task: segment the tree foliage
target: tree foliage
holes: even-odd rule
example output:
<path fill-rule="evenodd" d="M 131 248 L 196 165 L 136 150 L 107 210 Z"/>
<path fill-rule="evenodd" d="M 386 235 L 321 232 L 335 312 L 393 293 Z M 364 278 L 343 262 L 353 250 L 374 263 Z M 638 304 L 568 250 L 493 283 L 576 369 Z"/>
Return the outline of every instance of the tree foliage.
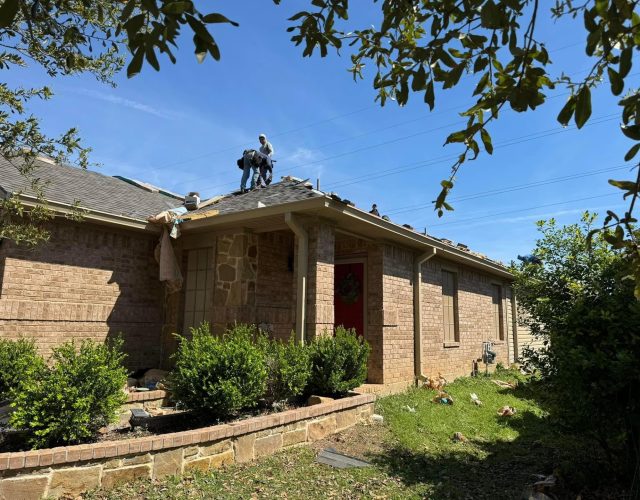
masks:
<path fill-rule="evenodd" d="M 523 263 L 514 269 L 519 303 L 526 313 L 527 322 L 533 333 L 544 341 L 543 349 L 528 352 L 526 361 L 539 371 L 551 392 L 555 414 L 573 430 L 593 435 L 613 457 L 620 458 L 633 468 L 640 455 L 640 391 L 637 386 L 640 379 L 640 304 L 634 297 L 633 280 L 626 279 L 631 262 L 622 249 L 612 247 L 601 234 L 594 235 L 589 249 L 589 234 L 596 216 L 586 213 L 581 223 L 559 228 L 553 220 L 539 223 L 540 236 L 533 253 L 543 264 Z"/>
<path fill-rule="evenodd" d="M 637 0 L 556 0 L 552 3 L 530 0 L 388 0 L 378 2 L 382 17 L 380 27 L 353 28 L 348 19 L 349 0 L 312 0 L 313 10 L 302 11 L 290 18 L 293 43 L 304 46 L 303 56 L 311 56 L 317 49 L 323 57 L 331 47 L 340 50 L 345 44 L 350 49 L 353 79 L 364 79 L 367 64 L 374 67 L 373 83 L 380 104 L 392 98 L 400 105 L 406 104 L 411 93 L 420 94 L 430 109 L 435 109 L 438 93 L 458 85 L 463 75 L 473 80 L 475 103 L 460 114 L 467 119 L 465 127 L 448 135 L 444 144 L 460 144 L 462 148 L 449 176 L 441 182 L 441 190 L 434 203 L 439 215 L 454 208 L 446 201 L 459 170 L 466 161 L 475 159 L 483 150 L 492 155 L 493 147 L 489 128 L 506 106 L 515 112 L 527 112 L 546 103 L 548 89 L 565 88 L 571 94 L 556 118 L 565 127 L 572 121 L 581 129 L 592 115 L 591 90 L 607 81 L 613 96 L 620 96 L 621 132 L 633 142 L 625 157 L 625 161 L 633 160 L 640 149 L 640 94 L 629 78 L 634 59 L 640 48 L 640 17 Z M 557 19 L 569 16 L 584 26 L 584 50 L 594 63 L 585 79 L 576 80 L 565 74 L 554 78 L 545 41 L 540 39 L 536 30 L 537 22 L 543 14 Z M 640 190 L 640 171 L 636 165 L 636 179 L 610 182 L 624 191 L 624 197 L 630 199 L 629 209 L 623 214 L 610 213 L 601 231 L 607 232 L 607 240 L 617 248 L 623 248 L 632 259 L 637 282 L 636 294 L 640 299 L 640 242 L 634 224 L 633 209 Z"/>
<path fill-rule="evenodd" d="M 130 78 L 140 72 L 144 61 L 156 70 L 160 68 L 158 54 L 163 54 L 174 64 L 178 37 L 185 27 L 193 33 L 192 39 L 198 61 L 203 61 L 208 54 L 216 60 L 220 58 L 219 48 L 207 26 L 219 23 L 235 23 L 219 13 L 202 14 L 191 1 L 161 0 L 129 0 L 122 2 L 75 0 L 4 0 L 0 6 L 0 70 L 8 70 L 33 64 L 41 67 L 52 77 L 87 73 L 104 83 L 114 85 L 113 76 L 125 67 L 127 51 L 130 55 L 126 73 Z M 47 187 L 38 180 L 35 161 L 38 156 L 48 156 L 60 163 L 70 163 L 88 167 L 90 149 L 81 144 L 78 130 L 73 127 L 59 137 L 49 137 L 42 132 L 39 118 L 28 113 L 27 104 L 31 99 L 49 99 L 53 95 L 50 88 L 11 87 L 0 82 L 0 154 L 9 160 L 22 175 L 29 179 L 31 190 L 36 194 L 41 206 L 27 210 L 17 197 L 0 200 L 0 237 L 33 244 L 48 238 L 44 223 L 53 216 L 46 207 L 44 191 Z"/>

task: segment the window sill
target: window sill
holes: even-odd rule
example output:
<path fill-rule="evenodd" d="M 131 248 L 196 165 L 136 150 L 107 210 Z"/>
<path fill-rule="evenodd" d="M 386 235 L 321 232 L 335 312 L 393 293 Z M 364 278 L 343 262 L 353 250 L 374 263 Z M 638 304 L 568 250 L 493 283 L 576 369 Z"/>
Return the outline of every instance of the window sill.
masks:
<path fill-rule="evenodd" d="M 444 342 L 443 345 L 446 348 L 460 347 L 460 342 Z"/>

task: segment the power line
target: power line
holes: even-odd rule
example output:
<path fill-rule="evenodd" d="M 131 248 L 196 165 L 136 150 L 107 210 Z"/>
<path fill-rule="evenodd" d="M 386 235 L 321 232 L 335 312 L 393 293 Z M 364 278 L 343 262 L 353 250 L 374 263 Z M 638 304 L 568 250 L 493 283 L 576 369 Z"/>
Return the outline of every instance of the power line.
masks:
<path fill-rule="evenodd" d="M 625 165 L 624 165 L 593 170 L 573 175 L 552 178 L 535 182 L 505 187 L 464 196 L 450 198 L 450 202 L 461 202 L 513 192 L 558 183 L 608 172 L 627 169 L 633 165 Z M 432 208 L 432 205 L 426 206 L 422 203 L 411 205 L 384 211 L 388 215 L 395 215 L 403 213 Z"/>
<path fill-rule="evenodd" d="M 357 110 L 314 122 L 297 128 L 284 131 L 274 134 L 270 134 L 270 137 L 279 137 L 317 126 L 321 124 L 330 122 L 345 117 L 354 115 L 373 108 L 377 108 L 377 103 Z M 155 168 L 157 170 L 161 170 L 188 163 L 193 161 L 229 151 L 245 147 L 247 143 L 243 143 L 225 148 L 217 151 L 210 152 L 194 157 L 163 165 Z"/>
<path fill-rule="evenodd" d="M 410 170 L 418 166 L 428 166 L 453 160 L 458 158 L 460 154 L 452 154 L 412 163 L 389 169 L 380 170 L 375 175 L 367 174 L 328 184 L 330 188 L 342 187 L 358 183 L 364 180 L 369 180 L 381 178 Z M 500 143 L 494 146 L 494 150 L 513 145 L 514 145 L 578 129 L 574 126 L 560 128 L 555 128 L 529 134 Z M 606 115 L 592 120 L 583 127 L 596 125 L 616 119 L 619 115 L 618 114 Z"/>
<path fill-rule="evenodd" d="M 577 202 L 613 196 L 620 196 L 619 193 L 608 193 L 610 194 L 605 194 L 581 198 L 536 206 L 530 207 L 523 209 L 503 211 L 504 212 L 498 212 L 483 216 L 464 219 L 457 221 L 445 222 L 431 225 L 430 227 L 435 227 L 447 225 L 452 225 L 473 222 L 498 216 L 524 212 L 537 209 Z"/>
<path fill-rule="evenodd" d="M 279 137 L 310 128 L 342 118 L 356 114 L 379 106 L 376 104 L 350 112 L 314 122 L 300 127 L 284 131 L 274 134 L 270 134 L 270 137 Z M 246 143 L 243 143 L 216 151 L 205 153 L 201 155 L 159 166 L 154 168 L 154 170 L 164 170 L 179 165 L 185 164 L 200 159 L 245 147 Z M 391 126 L 378 129 L 361 134 L 322 145 L 313 149 L 317 150 L 327 146 L 336 144 L 347 141 L 398 126 L 421 120 L 422 116 L 420 118 L 408 120 Z M 457 109 L 462 109 L 473 103 L 471 102 L 467 104 L 440 110 L 429 114 L 432 116 Z M 549 52 L 560 51 L 578 44 L 582 42 L 565 46 Z M 567 92 L 548 97 L 547 99 L 553 99 L 570 93 Z M 465 76 L 463 80 L 475 76 L 471 74 Z M 579 70 L 573 74 L 578 74 L 587 70 Z M 193 179 L 192 182 L 203 179 Z"/>
<path fill-rule="evenodd" d="M 460 154 L 452 154 L 402 165 L 391 169 L 385 169 L 378 171 L 375 175 L 369 174 L 348 178 L 328 185 L 333 189 L 359 183 L 365 180 L 369 181 L 405 172 L 413 169 L 419 166 L 430 166 L 451 161 L 457 159 Z M 523 136 L 500 143 L 494 146 L 494 150 L 543 138 L 569 131 L 576 130 L 576 126 L 571 126 L 558 129 L 549 129 L 532 134 Z M 613 114 L 594 119 L 584 126 L 592 126 L 617 119 L 618 114 Z M 231 183 L 221 184 L 220 187 L 236 184 L 232 181 Z"/>

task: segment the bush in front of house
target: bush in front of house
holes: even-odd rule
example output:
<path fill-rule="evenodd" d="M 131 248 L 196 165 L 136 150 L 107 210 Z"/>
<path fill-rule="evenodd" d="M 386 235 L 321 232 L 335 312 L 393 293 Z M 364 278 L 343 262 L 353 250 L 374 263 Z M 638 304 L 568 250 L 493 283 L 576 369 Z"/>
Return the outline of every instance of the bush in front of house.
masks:
<path fill-rule="evenodd" d="M 36 448 L 79 443 L 94 437 L 99 429 L 117 420 L 118 411 L 126 399 L 123 389 L 127 380 L 127 372 L 123 365 L 122 338 L 103 344 L 84 339 L 79 346 L 73 340 L 53 349 L 51 366 L 34 371 L 11 392 L 15 411 L 11 416 L 10 423 L 13 427 L 29 431 L 29 444 Z"/>
<path fill-rule="evenodd" d="M 266 336 L 262 336 L 260 342 L 261 347 L 265 354 L 267 373 L 265 400 L 271 404 L 287 400 L 302 395 L 311 375 L 311 368 L 310 349 L 306 346 L 295 342 L 293 338 L 286 342 L 268 339 Z"/>
<path fill-rule="evenodd" d="M 320 336 L 313 340 L 309 345 L 311 361 L 311 375 L 307 389 L 307 393 L 323 396 L 340 396 L 361 385 L 365 382 L 367 374 L 367 364 L 370 348 L 368 344 L 352 330 L 348 330 L 340 326 L 336 328 L 334 336 L 326 335 Z"/>
<path fill-rule="evenodd" d="M 37 372 L 45 367 L 43 358 L 38 355 L 34 340 L 18 339 L 20 340 L 0 340 L 0 401 L 4 400 L 10 397 L 10 392 L 12 388 L 16 388 L 22 381 L 30 377 L 32 372 Z"/>
<path fill-rule="evenodd" d="M 254 341 L 258 334 L 254 326 L 237 325 L 220 337 L 211 335 L 208 323 L 203 323 L 200 327 L 191 329 L 192 338 L 179 337 L 179 347 L 174 357 L 175 365 L 171 375 L 171 386 L 175 399 L 186 408 L 217 418 L 225 418 L 241 409 L 255 406 L 264 393 L 267 374 L 264 351 Z"/>

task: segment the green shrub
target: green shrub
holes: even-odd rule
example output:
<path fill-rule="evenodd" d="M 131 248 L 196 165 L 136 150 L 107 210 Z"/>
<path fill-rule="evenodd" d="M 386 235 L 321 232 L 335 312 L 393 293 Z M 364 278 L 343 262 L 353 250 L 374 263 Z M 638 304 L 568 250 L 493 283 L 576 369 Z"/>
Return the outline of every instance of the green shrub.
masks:
<path fill-rule="evenodd" d="M 629 261 L 622 251 L 612 248 L 601 233 L 588 240 L 595 216 L 585 213 L 581 223 L 560 227 L 553 220 L 537 223 L 541 234 L 532 253 L 541 259 L 542 264 L 520 264 L 514 271 L 519 305 L 526 311 L 526 322 L 533 334 L 542 341 L 543 347 L 525 353 L 527 365 L 539 374 L 550 398 L 550 413 L 561 423 L 581 435 L 594 437 L 611 458 L 610 462 L 616 470 L 634 474 L 640 455 L 640 392 L 638 388 L 640 373 L 640 303 L 634 295 L 634 281 L 627 278 L 634 273 Z"/>
<path fill-rule="evenodd" d="M 263 350 L 253 341 L 257 333 L 255 328 L 244 325 L 237 325 L 220 337 L 211 335 L 208 324 L 204 323 L 198 328 L 191 328 L 192 338 L 179 337 L 179 346 L 175 356 L 175 366 L 171 376 L 172 389 L 176 399 L 187 408 L 218 418 L 224 418 L 241 409 L 255 406 L 264 393 L 267 374 Z"/>
<path fill-rule="evenodd" d="M 311 372 L 310 351 L 308 347 L 297 343 L 292 339 L 287 343 L 275 340 L 269 340 L 266 336 L 261 338 L 261 346 L 265 354 L 267 373 L 265 399 L 270 403 L 283 401 L 301 395 L 307 385 Z"/>
<path fill-rule="evenodd" d="M 311 375 L 307 392 L 318 395 L 325 396 L 343 395 L 364 383 L 367 375 L 367 364 L 370 348 L 368 344 L 352 330 L 347 330 L 342 327 L 337 327 L 334 337 L 326 335 L 318 337 L 309 344 L 312 364 Z"/>
<path fill-rule="evenodd" d="M 119 339 L 107 344 L 100 344 L 87 340 L 83 341 L 79 347 L 72 341 L 53 349 L 52 366 L 35 372 L 11 392 L 15 410 L 9 422 L 12 426 L 30 431 L 30 444 L 35 448 L 78 443 L 94 437 L 100 428 L 116 420 L 119 408 L 127 400 L 123 390 L 127 378 L 127 371 L 121 364 L 125 356 L 121 351 L 123 341 Z"/>
<path fill-rule="evenodd" d="M 8 398 L 11 389 L 16 387 L 23 381 L 30 377 L 32 372 L 41 370 L 44 366 L 44 360 L 38 354 L 33 340 L 20 339 L 16 341 L 6 340 L 0 340 L 0 401 Z"/>

